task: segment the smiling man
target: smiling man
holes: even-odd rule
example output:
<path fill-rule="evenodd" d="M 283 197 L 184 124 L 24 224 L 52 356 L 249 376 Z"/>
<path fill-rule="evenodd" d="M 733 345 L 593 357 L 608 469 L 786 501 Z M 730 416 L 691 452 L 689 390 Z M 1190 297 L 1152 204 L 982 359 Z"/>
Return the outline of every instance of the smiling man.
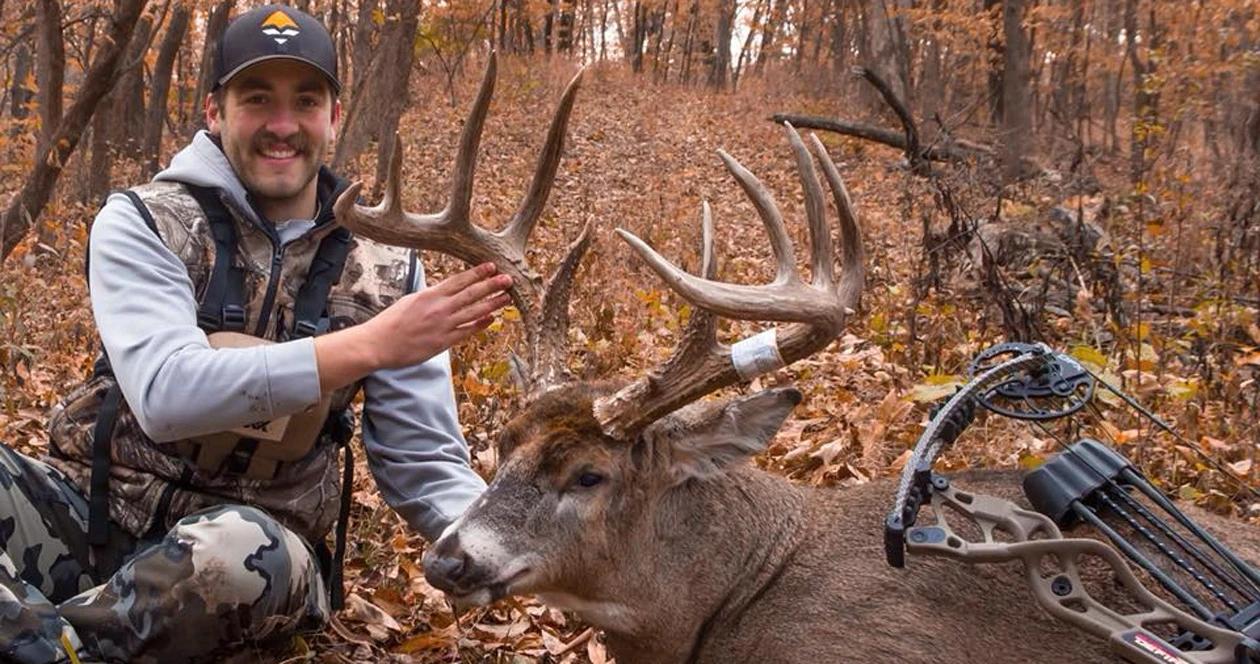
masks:
<path fill-rule="evenodd" d="M 447 349 L 488 325 L 511 281 L 484 264 L 427 288 L 415 253 L 358 239 L 336 225 L 332 205 L 347 184 L 321 165 L 340 122 L 340 85 L 332 39 L 317 19 L 289 7 L 270 5 L 243 13 L 225 30 L 215 62 L 215 87 L 205 102 L 206 126 L 152 182 L 111 196 L 93 222 L 89 250 L 90 297 L 103 348 L 93 375 L 53 410 L 48 459 L 34 460 L 0 445 L 0 660 L 27 663 L 96 659 L 138 662 L 220 661 L 232 652 L 322 626 L 340 599 L 340 573 L 353 464 L 347 445 L 355 428 L 349 404 L 363 392 L 362 444 L 381 493 L 410 525 L 432 540 L 485 489 L 472 469 L 456 416 Z"/>

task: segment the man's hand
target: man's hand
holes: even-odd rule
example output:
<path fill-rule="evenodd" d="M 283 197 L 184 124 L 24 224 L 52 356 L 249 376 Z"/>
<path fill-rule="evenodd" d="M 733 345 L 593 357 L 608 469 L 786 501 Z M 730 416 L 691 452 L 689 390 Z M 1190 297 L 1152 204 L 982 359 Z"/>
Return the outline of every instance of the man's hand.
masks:
<path fill-rule="evenodd" d="M 488 326 L 492 321 L 494 312 L 511 302 L 505 290 L 511 285 L 511 277 L 497 274 L 494 264 L 486 263 L 454 275 L 430 287 L 402 298 L 365 323 L 347 329 L 316 337 L 315 345 L 321 390 L 326 393 L 350 384 L 377 370 L 408 366 L 426 361 Z"/>

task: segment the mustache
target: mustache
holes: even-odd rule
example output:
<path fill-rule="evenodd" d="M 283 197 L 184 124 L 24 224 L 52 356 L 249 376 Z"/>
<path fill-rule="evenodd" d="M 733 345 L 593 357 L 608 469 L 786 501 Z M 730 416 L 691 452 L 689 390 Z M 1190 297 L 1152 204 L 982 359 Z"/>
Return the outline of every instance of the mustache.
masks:
<path fill-rule="evenodd" d="M 282 138 L 272 133 L 264 131 L 255 135 L 252 141 L 252 148 L 259 150 L 268 146 L 283 145 L 291 148 L 298 152 L 305 152 L 310 142 L 302 134 L 296 134 L 287 138 Z"/>

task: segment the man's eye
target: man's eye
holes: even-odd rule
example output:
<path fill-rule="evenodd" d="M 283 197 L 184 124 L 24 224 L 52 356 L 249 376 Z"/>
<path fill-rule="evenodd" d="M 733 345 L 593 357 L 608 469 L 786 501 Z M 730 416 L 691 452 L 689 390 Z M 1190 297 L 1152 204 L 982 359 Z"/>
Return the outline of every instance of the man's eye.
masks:
<path fill-rule="evenodd" d="M 578 477 L 577 484 L 582 487 L 588 488 L 593 487 L 603 482 L 604 478 L 603 476 L 592 472 L 585 472 Z"/>

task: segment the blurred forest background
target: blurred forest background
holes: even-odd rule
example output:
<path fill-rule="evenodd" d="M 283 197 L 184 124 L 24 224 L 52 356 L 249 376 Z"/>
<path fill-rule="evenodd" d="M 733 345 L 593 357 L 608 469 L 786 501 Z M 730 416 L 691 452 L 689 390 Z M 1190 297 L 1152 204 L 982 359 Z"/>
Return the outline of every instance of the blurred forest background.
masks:
<path fill-rule="evenodd" d="M 944 467 L 1036 465 L 1072 435 L 1087 434 L 1119 446 L 1171 494 L 1260 523 L 1260 319 L 1260 2 L 1247 0 L 299 0 L 292 3 L 326 21 L 339 47 L 344 119 L 331 164 L 349 176 L 376 183 L 397 131 L 405 142 L 404 193 L 409 209 L 436 210 L 444 198 L 459 129 L 490 49 L 500 52 L 499 81 L 482 148 L 473 204 L 479 223 L 495 228 L 510 216 L 524 191 L 559 92 L 579 67 L 586 67 L 557 180 L 529 260 L 546 272 L 588 218 L 597 223 L 597 244 L 580 273 L 573 300 L 572 363 L 583 378 L 635 373 L 670 349 L 690 310 L 632 258 L 611 230 L 625 226 L 695 272 L 702 199 L 715 206 L 721 278 L 750 284 L 770 279 L 773 263 L 759 220 L 714 154 L 723 147 L 759 175 L 779 200 L 798 246 L 806 243 L 800 190 L 779 121 L 817 131 L 846 177 L 868 242 L 869 285 L 859 314 L 832 348 L 752 386 L 794 382 L 807 397 L 760 463 L 801 483 L 842 488 L 899 471 L 932 403 L 964 380 L 969 357 L 998 340 L 1042 340 L 1071 353 L 1172 423 L 1180 437 L 1158 432 L 1117 400 L 1100 396 L 1097 411 L 1058 428 L 1036 429 L 983 417 L 942 461 Z M 105 194 L 147 180 L 202 125 L 209 43 L 250 0 L 0 0 L 0 423 L 0 440 L 36 454 L 45 447 L 46 410 L 90 371 L 96 342 L 82 275 L 89 222 Z M 357 476 L 348 569 L 350 604 L 330 630 L 258 661 L 605 661 L 602 645 L 571 618 L 528 601 L 510 601 L 456 620 L 417 568 L 424 544 L 383 504 L 363 466 Z M 509 311 L 491 332 L 454 351 L 455 384 L 463 420 L 479 472 L 494 473 L 493 435 L 519 405 L 505 359 L 518 333 Z M 428 255 L 431 280 L 458 266 L 444 256 Z M 754 333 L 756 325 L 730 323 L 722 328 L 728 340 Z"/>

